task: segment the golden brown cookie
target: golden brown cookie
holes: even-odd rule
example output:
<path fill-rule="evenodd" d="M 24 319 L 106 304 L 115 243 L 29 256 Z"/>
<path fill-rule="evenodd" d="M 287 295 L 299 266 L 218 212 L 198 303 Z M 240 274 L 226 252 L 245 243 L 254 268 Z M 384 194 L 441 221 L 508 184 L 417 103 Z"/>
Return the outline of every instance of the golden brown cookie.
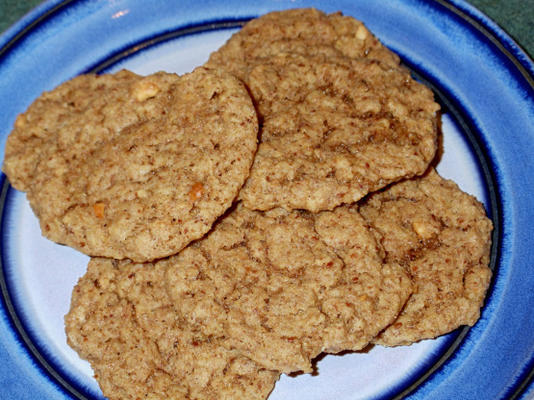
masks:
<path fill-rule="evenodd" d="M 423 173 L 433 158 L 437 147 L 437 113 L 439 107 L 429 89 L 412 79 L 408 70 L 400 66 L 398 57 L 386 48 L 357 20 L 337 13 L 328 15 L 314 9 L 297 9 L 270 13 L 248 23 L 220 49 L 211 55 L 207 65 L 226 69 L 242 79 L 248 87 L 258 111 L 261 127 L 259 148 L 250 176 L 240 196 L 246 206 L 252 209 L 267 210 L 277 207 L 288 209 L 304 209 L 316 212 L 357 201 L 367 194 L 393 182 Z"/>
<path fill-rule="evenodd" d="M 486 217 L 483 206 L 473 197 L 461 191 L 456 184 L 441 177 L 432 170 L 424 177 L 396 184 L 379 193 L 372 194 L 360 207 L 360 212 L 375 231 L 379 241 L 384 247 L 389 262 L 400 262 L 411 274 L 417 288 L 397 320 L 376 338 L 375 343 L 391 346 L 408 344 L 447 333 L 462 325 L 474 325 L 478 318 L 491 277 L 491 271 L 488 266 L 491 241 L 492 222 Z"/>
<path fill-rule="evenodd" d="M 133 92 L 140 79 L 136 74 L 124 70 L 115 74 L 95 75 L 89 74 L 79 76 L 67 81 L 51 91 L 44 93 L 31 104 L 27 111 L 17 117 L 13 131 L 7 138 L 3 168 L 13 186 L 20 191 L 28 191 L 36 181 L 43 181 L 51 176 L 67 172 L 70 168 L 70 162 L 90 151 L 109 138 L 117 135 L 126 127 L 148 118 L 155 111 L 154 106 L 161 106 L 162 102 L 150 101 L 138 101 Z M 171 84 L 174 79 L 173 75 L 159 74 L 151 79 L 160 86 Z"/>
<path fill-rule="evenodd" d="M 357 350 L 365 347 L 374 336 L 394 320 L 411 292 L 411 280 L 398 264 L 383 264 L 379 247 L 357 212 L 346 207 L 316 215 L 303 212 L 286 212 L 279 208 L 266 213 L 248 210 L 240 205 L 219 222 L 209 235 L 189 246 L 177 255 L 159 262 L 167 267 L 166 281 L 177 312 L 193 326 L 205 335 L 214 338 L 224 338 L 225 347 L 236 350 L 266 368 L 287 373 L 295 371 L 311 371 L 311 359 L 323 352 L 336 353 L 343 350 Z"/>
<path fill-rule="evenodd" d="M 384 47 L 374 35 L 365 27 L 363 23 L 349 16 L 345 16 L 339 12 L 328 14 L 313 8 L 301 8 L 268 13 L 250 21 L 238 32 L 231 37 L 222 47 L 210 55 L 208 65 L 226 68 L 242 79 L 246 78 L 248 70 L 251 64 L 264 61 L 280 53 L 287 53 L 303 55 L 322 55 L 328 58 L 334 57 L 367 58 L 377 60 L 395 66 L 400 62 L 398 56 Z"/>
<path fill-rule="evenodd" d="M 285 54 L 280 54 L 252 69 L 248 78 L 248 85 L 260 113 L 264 118 L 261 130 L 261 140 L 250 176 L 239 196 L 248 208 L 266 210 L 279 206 L 289 209 L 306 209 L 314 212 L 331 209 L 338 205 L 357 201 L 368 193 L 400 179 L 423 173 L 434 156 L 437 143 L 437 105 L 430 90 L 410 78 L 407 71 L 366 59 L 353 60 L 345 58 L 323 60 L 316 57 Z"/>
<path fill-rule="evenodd" d="M 89 264 L 87 273 L 81 278 L 74 290 L 70 310 L 65 319 L 68 342 L 80 355 L 91 363 L 97 380 L 105 396 L 112 400 L 137 399 L 165 400 L 170 399 L 206 400 L 265 399 L 271 391 L 280 373 L 266 370 L 248 359 L 221 346 L 218 340 L 212 340 L 192 331 L 176 314 L 164 287 L 164 271 L 160 265 L 135 264 L 127 260 L 121 261 L 99 258 L 93 258 Z"/>
<path fill-rule="evenodd" d="M 144 78 L 127 72 L 112 75 L 79 77 L 44 95 L 18 120 L 14 132 L 9 136 L 4 169 L 11 180 L 25 182 L 17 187 L 27 191 L 28 200 L 40 221 L 42 233 L 54 241 L 66 244 L 90 255 L 132 259 L 141 262 L 174 254 L 209 230 L 212 224 L 232 203 L 248 175 L 257 145 L 257 120 L 255 111 L 245 87 L 235 78 L 226 73 L 200 68 L 181 77 L 161 72 Z M 29 171 L 30 163 L 37 166 Z"/>

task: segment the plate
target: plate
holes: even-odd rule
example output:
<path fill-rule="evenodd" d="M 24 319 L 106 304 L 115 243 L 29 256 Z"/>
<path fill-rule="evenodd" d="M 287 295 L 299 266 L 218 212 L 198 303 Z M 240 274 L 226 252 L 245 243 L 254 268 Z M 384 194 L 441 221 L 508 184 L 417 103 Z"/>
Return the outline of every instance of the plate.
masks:
<path fill-rule="evenodd" d="M 124 67 L 143 74 L 159 70 L 184 73 L 199 65 L 248 19 L 278 9 L 313 6 L 328 12 L 340 10 L 361 20 L 390 48 L 398 53 L 416 77 L 431 86 L 443 108 L 442 127 L 444 152 L 438 168 L 441 174 L 456 181 L 462 189 L 476 195 L 484 204 L 495 225 L 491 261 L 494 275 L 480 321 L 472 328 L 461 328 L 436 340 L 423 341 L 415 345 L 390 349 L 375 346 L 367 351 L 318 358 L 316 375 L 282 376 L 269 399 L 376 399 L 397 398 L 426 399 L 474 399 L 533 398 L 534 336 L 534 275 L 531 268 L 534 252 L 530 225 L 534 218 L 532 199 L 534 195 L 534 65 L 525 53 L 490 20 L 468 4 L 457 0 L 400 0 L 396 1 L 336 0 L 331 1 L 277 0 L 242 1 L 185 0 L 180 2 L 119 0 L 95 1 L 50 1 L 41 4 L 0 38 L 0 157 L 15 119 L 40 94 L 81 73 L 115 71 Z M 31 399 L 98 399 L 103 398 L 89 366 L 66 345 L 62 319 L 68 309 L 72 287 L 85 270 L 89 257 L 41 238 L 38 223 L 23 194 L 13 190 L 4 175 L 0 176 L 1 187 L 0 350 L 0 378 L 4 398 Z"/>

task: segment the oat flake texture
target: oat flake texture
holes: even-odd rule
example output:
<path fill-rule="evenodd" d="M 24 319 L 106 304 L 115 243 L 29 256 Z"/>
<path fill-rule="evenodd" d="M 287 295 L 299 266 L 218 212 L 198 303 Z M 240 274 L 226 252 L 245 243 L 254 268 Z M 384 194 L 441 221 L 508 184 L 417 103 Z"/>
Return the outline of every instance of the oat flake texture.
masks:
<path fill-rule="evenodd" d="M 281 209 L 272 210 L 266 213 L 249 210 L 240 205 L 219 222 L 209 235 L 189 246 L 176 256 L 160 261 L 167 268 L 166 281 L 177 312 L 201 333 L 212 338 L 220 338 L 227 348 L 236 350 L 265 368 L 288 373 L 298 371 L 311 372 L 311 359 L 323 352 L 336 353 L 343 350 L 358 350 L 366 346 L 374 336 L 394 320 L 411 292 L 411 281 L 402 268 L 395 263 L 383 264 L 381 249 L 357 212 L 345 207 L 315 215 L 304 212 L 288 212 Z"/>
<path fill-rule="evenodd" d="M 190 329 L 186 323 L 178 317 L 164 287 L 164 271 L 161 266 L 149 264 L 135 264 L 128 260 L 119 261 L 94 257 L 90 262 L 86 273 L 74 288 L 70 310 L 65 319 L 69 345 L 75 349 L 81 357 L 89 361 L 104 395 L 111 400 L 139 399 L 162 400 L 205 400 L 266 399 L 279 376 L 278 372 L 266 370 L 234 351 L 226 350 L 219 341 L 206 338 Z"/>
<path fill-rule="evenodd" d="M 451 331 L 462 325 L 474 325 L 478 318 L 491 277 L 491 271 L 488 266 L 491 241 L 492 222 L 486 217 L 483 205 L 472 196 L 462 192 L 456 184 L 439 176 L 433 169 L 423 177 L 396 184 L 379 193 L 372 194 L 359 209 L 361 213 L 372 228 L 386 252 L 386 259 L 390 262 L 398 262 L 409 271 L 417 288 L 396 321 L 375 339 L 376 343 L 390 346 L 405 345 L 424 339 L 433 338 Z"/>
<path fill-rule="evenodd" d="M 258 127 L 256 113 L 245 87 L 235 78 L 225 73 L 200 68 L 183 76 L 161 72 L 143 78 L 127 71 L 102 76 L 86 75 L 78 77 L 41 96 L 19 117 L 7 142 L 4 170 L 15 187 L 25 191 L 45 236 L 57 242 L 69 245 L 89 255 L 146 261 L 174 254 L 209 230 L 214 221 L 231 205 L 248 175 L 257 146 Z"/>
<path fill-rule="evenodd" d="M 392 182 L 422 174 L 434 157 L 437 146 L 437 114 L 439 107 L 429 89 L 412 79 L 408 70 L 400 65 L 398 57 L 386 48 L 357 20 L 337 13 L 329 15 L 313 9 L 299 9 L 271 13 L 249 22 L 220 49 L 211 55 L 207 65 L 225 68 L 243 80 L 248 87 L 258 111 L 261 125 L 260 143 L 250 177 L 240 195 L 246 207 L 261 210 L 282 207 L 286 209 L 305 209 L 314 212 L 330 210 L 339 205 L 352 203 Z"/>

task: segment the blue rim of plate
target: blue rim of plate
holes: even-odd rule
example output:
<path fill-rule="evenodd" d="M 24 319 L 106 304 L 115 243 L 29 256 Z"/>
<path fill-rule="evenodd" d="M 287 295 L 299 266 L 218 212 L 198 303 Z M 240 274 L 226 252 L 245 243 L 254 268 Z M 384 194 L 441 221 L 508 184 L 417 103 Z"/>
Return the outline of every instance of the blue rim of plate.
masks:
<path fill-rule="evenodd" d="M 488 200 L 489 212 L 494 222 L 493 240 L 490 267 L 496 272 L 499 262 L 502 245 L 502 222 L 501 197 L 491 158 L 486 149 L 483 137 L 478 134 L 477 124 L 465 113 L 454 95 L 438 84 L 428 73 L 400 55 L 404 64 L 411 69 L 415 77 L 432 88 L 443 109 L 449 113 L 465 135 L 482 171 Z M 432 0 L 454 17 L 458 18 L 482 35 L 498 49 L 514 66 L 530 87 L 534 90 L 534 64 L 502 30 L 485 16 L 469 5 L 458 1 Z M 64 393 L 79 399 L 89 399 L 93 397 L 77 384 L 69 381 L 61 369 L 48 360 L 17 312 L 17 307 L 11 296 L 4 266 L 5 248 L 2 242 L 0 273 L 0 286 L 2 307 L 7 313 L 12 328 L 42 372 Z M 87 68 L 85 72 L 104 72 L 118 63 L 144 50 L 183 36 L 209 31 L 236 28 L 255 16 L 251 16 L 247 18 L 206 21 L 198 25 L 184 26 L 149 37 L 114 52 Z M 448 335 L 447 339 L 434 357 L 419 368 L 417 372 L 396 387 L 391 389 L 383 398 L 401 399 L 412 393 L 430 377 L 442 369 L 454 358 L 454 354 L 462 345 L 469 336 L 471 328 L 463 327 Z M 65 11 L 79 0 L 59 1 L 55 0 L 38 7 L 24 18 L 4 35 L 5 43 L 0 50 L 0 59 L 43 22 Z M 513 386 L 507 389 L 506 398 L 516 399 L 526 392 L 534 379 L 534 353 Z M 4 231 L 5 213 L 11 187 L 3 173 L 0 179 L 1 186 L 0 201 L 1 214 L 0 227 Z M 487 294 L 487 301 L 492 297 L 493 282 Z"/>

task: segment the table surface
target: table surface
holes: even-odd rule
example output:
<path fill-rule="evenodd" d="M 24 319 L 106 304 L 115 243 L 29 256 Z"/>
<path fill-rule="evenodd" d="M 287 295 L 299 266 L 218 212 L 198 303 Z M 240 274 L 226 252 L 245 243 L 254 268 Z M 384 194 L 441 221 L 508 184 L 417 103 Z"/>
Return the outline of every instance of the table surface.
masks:
<path fill-rule="evenodd" d="M 483 12 L 498 24 L 533 58 L 534 54 L 534 0 L 469 0 L 469 2 Z M 0 0 L 0 32 L 2 32 L 26 13 L 41 2 L 43 0 Z"/>

